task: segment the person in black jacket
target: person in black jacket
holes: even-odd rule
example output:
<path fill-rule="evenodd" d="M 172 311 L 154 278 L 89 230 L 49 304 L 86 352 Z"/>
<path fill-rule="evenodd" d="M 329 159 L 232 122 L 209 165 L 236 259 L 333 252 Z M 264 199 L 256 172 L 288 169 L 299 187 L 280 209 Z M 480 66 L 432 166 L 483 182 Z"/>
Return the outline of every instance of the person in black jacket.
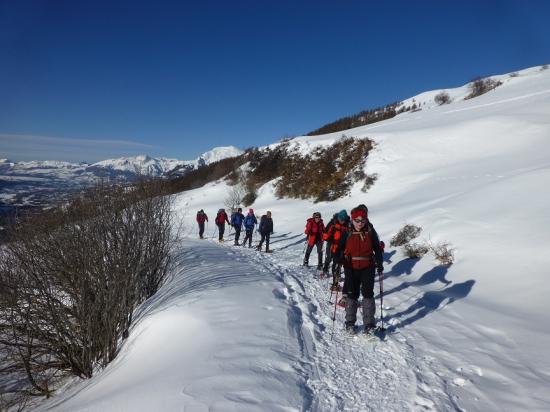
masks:
<path fill-rule="evenodd" d="M 267 211 L 266 215 L 263 215 L 260 220 L 259 228 L 258 230 L 261 236 L 260 242 L 256 248 L 259 252 L 261 250 L 264 240 L 266 241 L 266 252 L 270 252 L 269 247 L 269 242 L 270 236 L 273 232 L 273 222 L 270 211 Z"/>

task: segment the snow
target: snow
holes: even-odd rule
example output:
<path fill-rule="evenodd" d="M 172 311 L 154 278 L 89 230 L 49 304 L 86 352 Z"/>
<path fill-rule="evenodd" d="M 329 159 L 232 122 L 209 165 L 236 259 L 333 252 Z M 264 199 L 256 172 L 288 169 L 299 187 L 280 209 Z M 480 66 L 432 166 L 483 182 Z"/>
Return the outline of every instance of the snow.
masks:
<path fill-rule="evenodd" d="M 445 106 L 423 105 L 423 110 L 344 132 L 347 136 L 370 137 L 377 145 L 367 160 L 366 173 L 378 173 L 378 180 L 366 195 L 358 183 L 349 197 L 331 203 L 275 198 L 272 182 L 263 186 L 253 207 L 258 216 L 271 209 L 274 218 L 273 255 L 233 246 L 228 232 L 224 245 L 215 241 L 213 219 L 230 189 L 223 181 L 177 195 L 175 208 L 185 225 L 185 237 L 177 254 L 177 270 L 159 294 L 141 307 L 128 340 L 114 362 L 87 382 L 74 382 L 40 408 L 61 411 L 148 411 L 152 410 L 277 411 L 305 410 L 320 411 L 420 411 L 501 411 L 548 410 L 550 406 L 550 340 L 548 268 L 550 264 L 550 196 L 547 189 L 550 178 L 550 71 L 533 68 L 518 72 L 519 77 L 494 76 L 504 84 L 485 95 L 465 101 L 457 99 Z M 455 249 L 456 261 L 451 267 L 441 266 L 428 255 L 419 260 L 407 260 L 400 250 L 386 247 L 383 312 L 388 334 L 385 341 L 369 342 L 361 336 L 349 337 L 342 333 L 343 311 L 336 308 L 336 322 L 331 321 L 334 311 L 327 280 L 320 280 L 315 271 L 300 266 L 303 256 L 305 220 L 316 210 L 327 220 L 340 209 L 349 209 L 360 203 L 368 204 L 370 219 L 385 243 L 407 222 L 423 227 L 422 238 L 432 242 L 449 241 Z M 292 139 L 304 152 L 318 144 L 330 144 L 344 133 Z M 208 240 L 198 240 L 194 214 L 204 208 L 211 221 L 207 228 Z M 465 95 L 468 86 L 451 91 L 453 97 Z M 377 296 L 377 318 L 381 313 Z M 313 253 L 309 263 L 317 263 Z"/>

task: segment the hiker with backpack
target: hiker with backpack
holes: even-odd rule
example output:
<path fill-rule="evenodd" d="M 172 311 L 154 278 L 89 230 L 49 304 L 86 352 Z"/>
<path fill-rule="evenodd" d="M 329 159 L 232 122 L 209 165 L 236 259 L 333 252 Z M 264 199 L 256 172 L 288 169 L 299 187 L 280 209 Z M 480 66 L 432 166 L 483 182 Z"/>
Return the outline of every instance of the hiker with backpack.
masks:
<path fill-rule="evenodd" d="M 330 244 L 330 254 L 332 261 L 331 271 L 333 278 L 333 282 L 331 288 L 332 292 L 338 290 L 344 249 L 349 232 L 349 228 L 350 220 L 346 210 L 341 210 L 336 216 L 336 220 L 325 234 L 327 239 L 327 249 Z M 325 261 L 325 266 L 328 266 Z"/>
<path fill-rule="evenodd" d="M 324 225 L 323 221 L 319 212 L 314 212 L 312 217 L 308 219 L 306 223 L 306 227 L 304 232 L 307 236 L 307 246 L 303 263 L 303 266 L 309 266 L 309 258 L 314 246 L 317 248 L 318 260 L 317 269 L 322 271 L 323 259 L 323 241 L 322 236 L 324 229 Z"/>
<path fill-rule="evenodd" d="M 199 228 L 199 235 L 200 239 L 201 239 L 205 238 L 203 237 L 205 226 L 205 221 L 208 222 L 208 217 L 202 208 L 201 210 L 197 212 L 196 221 L 198 222 Z"/>
<path fill-rule="evenodd" d="M 222 208 L 221 210 L 220 208 L 215 219 L 215 222 L 218 227 L 219 235 L 219 242 L 223 242 L 224 241 L 223 237 L 225 229 L 225 222 L 230 223 L 228 219 L 228 217 L 225 211 L 226 210 Z"/>
<path fill-rule="evenodd" d="M 259 243 L 256 248 L 259 251 L 261 251 L 264 239 L 266 243 L 266 252 L 272 252 L 269 248 L 270 235 L 273 233 L 273 222 L 270 211 L 267 211 L 266 214 L 261 217 L 258 231 L 261 235 L 261 239 Z"/>
<path fill-rule="evenodd" d="M 236 212 L 232 214 L 231 220 L 231 224 L 235 230 L 235 236 L 234 245 L 238 246 L 239 244 L 239 240 L 243 222 L 245 217 L 242 213 L 242 208 L 239 207 Z"/>
<path fill-rule="evenodd" d="M 327 274 L 329 271 L 329 266 L 332 259 L 332 255 L 331 251 L 332 247 L 332 237 L 330 236 L 330 232 L 337 221 L 337 213 L 335 213 L 332 218 L 326 226 L 323 233 L 323 241 L 326 242 L 325 255 L 325 259 L 323 269 L 323 274 Z"/>
<path fill-rule="evenodd" d="M 375 271 L 382 277 L 383 269 L 383 256 L 378 235 L 368 217 L 368 208 L 364 205 L 360 205 L 351 211 L 352 230 L 347 237 L 343 254 L 344 258 L 345 277 L 344 292 L 347 296 L 345 300 L 346 317 L 345 326 L 347 332 L 355 332 L 355 324 L 357 316 L 358 302 L 359 295 L 362 294 L 363 298 L 362 304 L 364 333 L 371 334 L 375 328 L 375 317 L 374 287 Z"/>
<path fill-rule="evenodd" d="M 245 237 L 243 241 L 242 245 L 245 246 L 248 239 L 249 248 L 253 247 L 252 246 L 252 241 L 253 233 L 254 229 L 257 224 L 257 219 L 252 208 L 250 208 L 247 215 L 244 219 Z"/>

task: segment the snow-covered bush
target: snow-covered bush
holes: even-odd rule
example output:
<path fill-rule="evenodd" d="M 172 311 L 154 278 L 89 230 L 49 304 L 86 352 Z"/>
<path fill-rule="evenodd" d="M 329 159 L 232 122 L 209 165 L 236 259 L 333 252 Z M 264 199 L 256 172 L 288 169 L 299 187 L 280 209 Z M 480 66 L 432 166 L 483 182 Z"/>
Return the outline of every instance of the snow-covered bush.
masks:
<path fill-rule="evenodd" d="M 490 78 L 476 78 L 469 84 L 470 94 L 465 97 L 465 100 L 480 96 L 494 89 L 502 84 L 502 82 L 494 80 Z"/>
<path fill-rule="evenodd" d="M 441 242 L 435 245 L 430 245 L 430 249 L 436 260 L 438 260 L 441 264 L 446 265 L 451 265 L 454 261 L 454 250 L 448 242 Z"/>
<path fill-rule="evenodd" d="M 407 244 L 420 235 L 422 228 L 413 224 L 407 224 L 397 232 L 392 238 L 389 245 L 395 247 L 399 246 L 403 246 Z"/>
<path fill-rule="evenodd" d="M 415 259 L 423 257 L 426 253 L 428 253 L 430 249 L 429 248 L 425 243 L 421 243 L 414 242 L 410 243 L 406 243 L 403 247 L 403 250 L 405 254 L 408 258 Z"/>
<path fill-rule="evenodd" d="M 435 96 L 434 100 L 436 104 L 441 105 L 442 105 L 450 103 L 451 99 L 449 94 L 447 92 L 443 91 L 441 92 Z"/>

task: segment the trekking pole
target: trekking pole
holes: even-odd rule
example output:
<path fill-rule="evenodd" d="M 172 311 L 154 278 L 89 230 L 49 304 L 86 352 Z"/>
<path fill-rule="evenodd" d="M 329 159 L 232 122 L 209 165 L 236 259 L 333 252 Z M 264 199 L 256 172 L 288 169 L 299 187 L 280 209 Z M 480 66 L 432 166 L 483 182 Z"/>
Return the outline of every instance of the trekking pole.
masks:
<path fill-rule="evenodd" d="M 335 323 L 336 313 L 337 306 L 338 300 L 338 288 L 336 292 L 336 297 L 335 302 L 333 315 L 332 319 L 333 323 L 332 326 L 331 341 L 333 340 Z"/>
<path fill-rule="evenodd" d="M 380 296 L 380 310 L 381 324 L 380 331 L 384 331 L 386 330 L 384 326 L 383 307 L 383 272 L 379 272 L 379 276 Z"/>

